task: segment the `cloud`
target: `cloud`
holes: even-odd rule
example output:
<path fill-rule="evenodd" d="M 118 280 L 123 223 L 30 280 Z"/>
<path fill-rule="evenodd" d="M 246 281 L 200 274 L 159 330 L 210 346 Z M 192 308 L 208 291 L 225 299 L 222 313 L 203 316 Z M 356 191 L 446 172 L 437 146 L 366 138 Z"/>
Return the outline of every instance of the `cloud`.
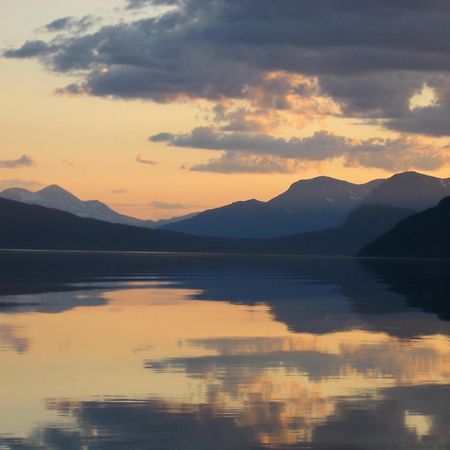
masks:
<path fill-rule="evenodd" d="M 212 150 L 225 152 L 219 159 L 212 159 L 205 163 L 192 166 L 189 170 L 228 173 L 294 173 L 304 168 L 304 163 L 318 163 L 343 157 L 345 165 L 352 167 L 366 167 L 379 168 L 390 171 L 415 169 L 430 170 L 438 169 L 449 161 L 449 153 L 446 149 L 432 145 L 419 139 L 403 137 L 395 139 L 385 139 L 375 138 L 364 140 L 355 140 L 321 131 L 307 137 L 295 137 L 287 139 L 272 136 L 267 134 L 231 133 L 221 132 L 209 127 L 199 127 L 186 134 L 161 133 L 149 138 L 154 142 L 166 142 L 169 146 L 187 148 Z"/>
<path fill-rule="evenodd" d="M 45 25 L 45 31 L 50 32 L 56 33 L 66 31 L 74 31 L 83 32 L 89 29 L 93 25 L 97 22 L 97 18 L 91 15 L 87 15 L 79 19 L 75 17 L 65 17 L 59 18 Z"/>
<path fill-rule="evenodd" d="M 0 191 L 11 188 L 21 188 L 29 190 L 34 190 L 39 188 L 43 186 L 44 185 L 40 182 L 34 180 L 12 179 L 3 179 L 5 180 L 0 180 Z"/>
<path fill-rule="evenodd" d="M 150 203 L 150 207 L 157 209 L 164 210 L 180 210 L 189 208 L 192 206 L 182 203 L 172 203 L 161 201 L 154 201 Z"/>
<path fill-rule="evenodd" d="M 62 165 L 69 167 L 74 167 L 75 165 L 76 164 L 71 161 L 67 159 L 64 159 L 61 161 Z"/>
<path fill-rule="evenodd" d="M 142 18 L 125 18 L 92 31 L 79 26 L 85 18 L 62 17 L 48 24 L 46 28 L 58 34 L 46 41 L 38 40 L 25 42 L 22 46 L 5 50 L 4 56 L 10 58 L 36 58 L 49 70 L 76 76 L 78 80 L 57 92 L 127 99 L 144 99 L 163 103 L 188 98 L 221 102 L 225 99 L 246 100 L 265 110 L 291 110 L 301 116 L 307 112 L 296 107 L 296 100 L 327 98 L 338 105 L 343 116 L 380 120 L 379 125 L 402 132 L 439 136 L 450 135 L 448 123 L 450 100 L 446 86 L 450 83 L 450 3 L 446 0 L 425 1 L 319 0 L 312 2 L 293 0 L 244 0 L 238 1 L 216 0 L 127 0 L 126 7 L 131 10 L 148 6 L 166 6 L 159 15 Z M 436 87 L 437 105 L 410 111 L 410 98 L 426 84 Z M 242 110 L 229 117 L 228 131 L 261 131 L 260 125 Z M 295 82 L 295 76 L 311 82 Z M 316 106 L 313 110 L 320 115 L 320 107 Z"/>
<path fill-rule="evenodd" d="M 113 188 L 112 193 L 118 195 L 124 194 L 128 192 L 127 190 L 122 188 L 117 188 L 119 189 L 114 189 Z"/>
<path fill-rule="evenodd" d="M 40 39 L 35 41 L 28 41 L 19 48 L 15 49 L 11 49 L 4 51 L 3 56 L 7 58 L 15 58 L 24 59 L 28 58 L 39 57 L 43 55 L 49 48 L 48 44 Z"/>
<path fill-rule="evenodd" d="M 190 133 L 177 135 L 168 133 L 160 133 L 149 138 L 153 142 L 165 142 L 169 145 L 175 147 L 191 148 L 235 152 L 274 156 L 304 160 L 318 161 L 340 156 L 350 146 L 350 142 L 347 138 L 330 134 L 324 131 L 316 133 L 312 136 L 303 138 L 295 137 L 290 139 L 278 138 L 267 134 L 231 133 L 219 132 L 210 127 L 199 127 L 194 129 Z"/>
<path fill-rule="evenodd" d="M 239 153 L 226 152 L 219 158 L 215 158 L 211 159 L 205 163 L 193 165 L 188 168 L 192 171 L 228 174 L 235 173 L 260 174 L 264 173 L 269 174 L 277 173 L 286 174 L 297 173 L 306 168 L 306 165 L 294 160 L 284 159 L 272 156 L 247 155 Z"/>
<path fill-rule="evenodd" d="M 180 2 L 177 0 L 127 0 L 127 4 L 126 8 L 129 9 L 138 9 L 143 8 L 149 6 L 172 6 L 177 4 Z"/>
<path fill-rule="evenodd" d="M 159 163 L 157 162 L 152 160 L 144 159 L 141 154 L 138 154 L 136 157 L 136 162 L 143 164 L 150 165 L 156 165 Z"/>
<path fill-rule="evenodd" d="M 0 168 L 11 169 L 13 169 L 23 167 L 28 167 L 34 165 L 34 162 L 30 155 L 22 155 L 21 157 L 15 160 L 0 160 Z"/>
<path fill-rule="evenodd" d="M 447 148 L 436 147 L 431 144 L 415 138 L 402 137 L 395 139 L 383 139 L 375 138 L 366 140 L 358 144 L 354 145 L 352 150 L 344 154 L 345 165 L 349 167 L 358 167 L 377 168 L 393 172 L 417 169 L 430 171 L 439 169 L 450 161 L 450 153 Z"/>

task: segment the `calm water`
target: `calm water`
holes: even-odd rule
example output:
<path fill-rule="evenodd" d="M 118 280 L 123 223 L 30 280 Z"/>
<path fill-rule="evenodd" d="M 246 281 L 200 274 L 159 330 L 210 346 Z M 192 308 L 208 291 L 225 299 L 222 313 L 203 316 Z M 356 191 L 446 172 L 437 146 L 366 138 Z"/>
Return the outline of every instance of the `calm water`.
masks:
<path fill-rule="evenodd" d="M 450 266 L 443 262 L 391 261 L 355 261 L 344 259 L 171 255 L 57 254 L 0 252 L 0 450 L 13 449 L 150 449 L 173 450 L 310 449 L 333 450 L 450 449 Z"/>

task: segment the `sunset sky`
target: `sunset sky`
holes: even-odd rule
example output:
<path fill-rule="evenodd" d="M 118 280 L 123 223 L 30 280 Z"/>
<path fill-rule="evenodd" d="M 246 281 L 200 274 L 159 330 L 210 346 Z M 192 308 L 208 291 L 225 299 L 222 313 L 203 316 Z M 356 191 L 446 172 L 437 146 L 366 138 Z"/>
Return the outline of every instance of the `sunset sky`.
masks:
<path fill-rule="evenodd" d="M 99 199 L 121 212 L 144 218 L 170 217 L 249 198 L 270 199 L 298 179 L 324 175 L 361 182 L 406 170 L 414 170 L 449 178 L 450 134 L 450 62 L 449 43 L 450 3 L 446 0 L 425 1 L 349 0 L 4 0 L 0 2 L 1 79 L 0 188 L 23 187 L 33 190 L 57 183 L 83 199 Z"/>

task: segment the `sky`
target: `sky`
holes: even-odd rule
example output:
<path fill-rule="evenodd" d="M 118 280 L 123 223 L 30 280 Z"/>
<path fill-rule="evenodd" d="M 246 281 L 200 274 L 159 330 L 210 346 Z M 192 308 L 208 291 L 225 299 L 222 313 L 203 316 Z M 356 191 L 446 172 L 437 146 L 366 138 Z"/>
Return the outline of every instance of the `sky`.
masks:
<path fill-rule="evenodd" d="M 127 214 L 144 218 L 166 218 L 250 198 L 266 200 L 280 193 L 298 179 L 324 175 L 360 182 L 411 169 L 442 177 L 449 177 L 450 93 L 450 3 L 446 0 L 314 0 L 76 0 L 1 0 L 0 5 L 0 97 L 3 103 L 0 112 L 0 188 L 19 187 L 35 190 L 56 183 L 84 199 L 98 199 Z"/>

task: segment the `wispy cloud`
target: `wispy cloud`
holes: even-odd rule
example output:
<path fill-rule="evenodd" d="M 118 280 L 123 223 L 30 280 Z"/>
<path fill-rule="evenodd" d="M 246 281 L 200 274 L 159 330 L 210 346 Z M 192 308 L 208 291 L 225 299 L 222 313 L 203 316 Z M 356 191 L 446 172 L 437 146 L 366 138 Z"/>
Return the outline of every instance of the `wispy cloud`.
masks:
<path fill-rule="evenodd" d="M 58 33 L 56 32 L 71 31 L 84 32 L 97 22 L 98 18 L 90 15 L 86 15 L 80 19 L 75 17 L 65 17 L 59 18 L 49 23 L 45 26 L 45 30 L 48 32 Z"/>
<path fill-rule="evenodd" d="M 224 174 L 240 173 L 251 174 L 272 174 L 274 173 L 287 174 L 297 173 L 310 167 L 310 163 L 304 163 L 291 159 L 287 159 L 271 156 L 249 155 L 240 153 L 226 152 L 220 157 L 211 159 L 205 163 L 198 164 L 188 167 L 184 167 L 191 171 L 219 173 Z"/>
<path fill-rule="evenodd" d="M 178 210 L 187 209 L 191 207 L 192 206 L 187 204 L 181 203 L 173 203 L 161 201 L 154 201 L 150 203 L 150 207 L 155 208 L 153 209 L 168 210 Z"/>
<path fill-rule="evenodd" d="M 114 189 L 113 188 L 112 193 L 118 195 L 124 194 L 128 192 L 126 189 L 122 188 L 117 188 L 119 189 Z"/>
<path fill-rule="evenodd" d="M 35 164 L 33 159 L 28 155 L 23 155 L 19 158 L 14 160 L 0 160 L 0 168 L 11 169 L 13 169 L 23 167 L 27 167 L 31 166 Z"/>
<path fill-rule="evenodd" d="M 34 180 L 12 179 L 3 179 L 5 180 L 0 180 L 0 190 L 3 190 L 11 188 L 21 188 L 29 190 L 32 190 L 37 189 L 43 186 L 43 183 Z"/>
<path fill-rule="evenodd" d="M 171 6 L 175 5 L 179 3 L 179 0 L 127 0 L 126 3 L 126 8 L 129 9 L 138 9 L 143 8 L 149 6 Z"/>
<path fill-rule="evenodd" d="M 449 162 L 449 151 L 425 140 L 413 137 L 401 137 L 393 139 L 372 138 L 364 140 L 356 140 L 322 131 L 309 136 L 286 139 L 265 134 L 225 132 L 209 127 L 198 127 L 188 133 L 182 134 L 161 133 L 149 138 L 154 142 L 166 142 L 169 146 L 186 148 L 201 149 L 224 152 L 220 158 L 210 160 L 203 164 L 198 164 L 188 168 L 194 171 L 205 171 L 225 173 L 294 173 L 302 169 L 305 163 L 318 163 L 341 158 L 346 166 L 376 168 L 388 170 L 407 170 L 411 169 L 434 170 Z"/>
<path fill-rule="evenodd" d="M 139 153 L 136 157 L 136 162 L 140 163 L 141 164 L 152 165 L 156 165 L 159 163 L 153 160 L 146 159 L 140 154 Z"/>

